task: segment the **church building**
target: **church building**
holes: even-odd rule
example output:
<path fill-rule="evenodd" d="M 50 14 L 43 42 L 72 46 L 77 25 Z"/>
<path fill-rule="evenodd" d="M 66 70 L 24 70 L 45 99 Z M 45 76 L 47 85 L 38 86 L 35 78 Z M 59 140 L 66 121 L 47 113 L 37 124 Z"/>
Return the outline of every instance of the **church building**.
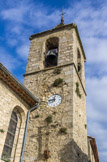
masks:
<path fill-rule="evenodd" d="M 72 24 L 64 25 L 63 14 L 61 18 L 61 23 L 51 30 L 44 31 L 30 36 L 31 45 L 30 46 L 29 55 L 26 70 L 24 77 L 24 85 L 19 82 L 1 63 L 0 66 L 0 117 L 0 152 L 1 162 L 5 161 L 16 162 L 99 162 L 99 159 L 95 137 L 87 136 L 86 103 L 85 76 L 85 69 L 84 62 L 86 62 L 86 57 L 76 24 Z"/>

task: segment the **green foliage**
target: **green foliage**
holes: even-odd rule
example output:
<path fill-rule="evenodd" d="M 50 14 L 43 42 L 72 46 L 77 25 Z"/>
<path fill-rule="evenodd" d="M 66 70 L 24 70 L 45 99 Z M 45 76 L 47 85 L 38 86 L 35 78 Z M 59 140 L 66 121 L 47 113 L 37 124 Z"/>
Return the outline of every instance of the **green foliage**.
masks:
<path fill-rule="evenodd" d="M 75 91 L 79 97 L 80 99 L 82 95 L 81 94 L 79 88 L 79 84 L 80 83 L 76 82 L 76 90 Z"/>
<path fill-rule="evenodd" d="M 81 94 L 77 95 L 80 97 L 78 98 L 81 98 Z"/>
<path fill-rule="evenodd" d="M 79 87 L 79 83 L 77 81 L 76 83 L 76 87 Z"/>
<path fill-rule="evenodd" d="M 61 78 L 59 78 L 55 80 L 53 84 L 54 87 L 57 87 L 63 83 L 63 79 Z"/>
<path fill-rule="evenodd" d="M 60 74 L 61 73 L 61 69 L 59 68 L 56 69 L 52 72 L 55 74 Z"/>
<path fill-rule="evenodd" d="M 58 24 L 55 28 L 57 28 L 61 27 L 65 25 L 64 23 L 62 23 Z"/>
<path fill-rule="evenodd" d="M 2 160 L 5 162 L 10 162 L 10 160 Z"/>
<path fill-rule="evenodd" d="M 49 124 L 52 122 L 52 116 L 50 115 L 44 120 Z"/>
<path fill-rule="evenodd" d="M 53 114 L 54 115 L 57 113 L 54 111 Z"/>
<path fill-rule="evenodd" d="M 4 154 L 3 152 L 3 157 L 1 159 L 5 162 L 10 162 L 10 158 L 11 158 L 6 151 Z"/>
<path fill-rule="evenodd" d="M 87 124 L 85 124 L 85 128 L 87 128 Z"/>
<path fill-rule="evenodd" d="M 2 129 L 0 129 L 0 132 L 3 133 L 4 133 L 4 130 Z"/>
<path fill-rule="evenodd" d="M 61 128 L 60 128 L 59 132 L 61 133 L 59 134 L 67 134 L 67 128 L 63 128 L 65 127 Z"/>
<path fill-rule="evenodd" d="M 35 114 L 35 118 L 39 118 L 40 117 L 38 113 L 36 116 Z"/>

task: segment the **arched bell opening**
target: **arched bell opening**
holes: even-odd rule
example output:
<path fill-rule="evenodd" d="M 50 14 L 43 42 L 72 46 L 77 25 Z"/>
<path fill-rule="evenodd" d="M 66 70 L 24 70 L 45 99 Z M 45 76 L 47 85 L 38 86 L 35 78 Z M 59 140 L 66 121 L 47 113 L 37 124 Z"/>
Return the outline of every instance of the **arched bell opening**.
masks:
<path fill-rule="evenodd" d="M 79 48 L 77 48 L 77 70 L 80 77 L 81 79 L 82 71 L 81 60 L 81 56 Z"/>
<path fill-rule="evenodd" d="M 45 67 L 48 67 L 57 66 L 58 58 L 58 53 L 59 39 L 56 37 L 52 37 L 54 38 L 49 38 L 46 42 L 46 47 L 45 58 L 45 62 L 44 60 Z"/>

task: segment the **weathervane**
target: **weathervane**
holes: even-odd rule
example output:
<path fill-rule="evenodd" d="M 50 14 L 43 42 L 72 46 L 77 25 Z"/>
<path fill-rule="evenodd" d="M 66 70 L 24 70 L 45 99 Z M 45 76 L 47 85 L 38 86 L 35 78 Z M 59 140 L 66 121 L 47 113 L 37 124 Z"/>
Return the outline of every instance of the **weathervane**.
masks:
<path fill-rule="evenodd" d="M 64 9 L 62 9 L 62 13 L 60 14 L 61 18 L 61 24 L 64 24 L 64 19 L 63 15 L 65 14 Z"/>

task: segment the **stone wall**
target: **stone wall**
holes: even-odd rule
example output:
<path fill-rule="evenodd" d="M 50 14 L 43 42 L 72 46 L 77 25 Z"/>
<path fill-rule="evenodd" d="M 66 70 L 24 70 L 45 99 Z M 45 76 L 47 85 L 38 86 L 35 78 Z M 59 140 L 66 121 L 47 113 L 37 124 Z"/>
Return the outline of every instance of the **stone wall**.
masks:
<path fill-rule="evenodd" d="M 31 114 L 30 119 L 27 138 L 25 154 L 25 160 L 27 156 L 36 158 L 39 162 L 44 160 L 44 155 L 43 155 L 45 150 L 49 150 L 50 152 L 50 157 L 51 161 L 56 161 L 54 162 L 60 161 L 62 155 L 61 151 L 65 145 L 67 145 L 72 139 L 72 126 L 73 128 L 72 122 L 73 118 L 72 109 L 72 73 L 73 67 L 71 66 L 67 66 L 59 69 L 61 69 L 61 74 L 55 74 L 55 69 L 51 69 L 46 71 L 40 72 L 34 75 L 28 76 L 26 76 L 25 80 L 25 84 L 29 90 L 31 90 L 33 94 L 37 94 L 42 102 L 40 107 Z M 59 106 L 55 107 L 49 107 L 47 103 L 48 99 L 52 94 L 58 94 L 62 96 L 62 102 Z M 52 85 L 54 81 L 59 78 L 63 78 L 63 83 L 57 87 L 53 87 Z M 51 115 L 52 117 L 52 122 L 49 124 L 44 120 Z M 60 128 L 66 128 L 67 134 L 60 133 Z M 67 151 L 70 152 L 70 150 Z"/>
<path fill-rule="evenodd" d="M 31 75 L 27 75 L 25 78 L 25 82 L 24 83 L 26 86 L 33 94 L 38 96 L 42 102 L 40 107 L 38 109 L 31 113 L 28 131 L 26 144 L 25 155 L 24 159 L 31 159 L 33 158 L 37 160 L 42 162 L 45 160 L 44 155 L 44 151 L 49 149 L 50 153 L 49 161 L 51 162 L 55 161 L 56 162 L 71 162 L 71 159 L 76 159 L 81 161 L 82 162 L 84 158 L 87 162 L 87 150 L 86 145 L 87 141 L 85 137 L 86 136 L 86 129 L 84 124 L 84 120 L 86 125 L 86 120 L 84 105 L 84 103 L 85 95 L 80 83 L 80 90 L 82 94 L 83 95 L 81 99 L 76 96 L 75 90 L 74 77 L 73 75 L 77 75 L 76 78 L 77 80 L 78 76 L 76 73 L 74 74 L 75 69 L 74 64 L 70 64 L 72 65 L 68 65 L 51 69 L 40 71 L 36 73 Z M 48 106 L 47 102 L 49 97 L 53 94 L 58 94 L 62 96 L 62 103 L 58 106 L 53 108 Z M 54 81 L 59 78 L 62 78 L 64 83 L 57 87 L 53 87 L 52 85 Z M 45 120 L 50 114 L 52 117 L 52 123 L 48 124 Z M 66 134 L 61 134 L 60 131 L 61 128 L 66 128 Z M 59 74 L 55 74 L 55 69 L 59 69 L 60 68 L 61 69 L 61 73 Z M 82 115 L 83 114 L 80 118 L 79 120 L 78 115 L 81 111 Z M 77 125 L 76 129 L 74 124 L 78 124 Z M 75 99 L 77 100 L 78 104 L 78 106 L 76 102 Z M 81 131 L 81 136 L 79 136 Z M 77 119 L 77 123 L 75 123 L 76 121 Z"/>
<path fill-rule="evenodd" d="M 73 138 L 76 143 L 78 143 L 78 145 L 85 154 L 88 154 L 87 141 L 87 128 L 86 111 L 86 99 L 84 98 L 86 98 L 85 94 L 86 95 L 79 78 L 77 75 L 76 70 L 74 67 L 73 76 L 74 76 L 73 79 L 73 93 L 74 91 L 73 96 Z M 78 85 L 79 92 L 75 89 L 77 89 L 77 83 Z"/>
<path fill-rule="evenodd" d="M 17 109 L 21 116 L 22 122 L 21 120 L 21 125 L 20 129 L 21 127 L 18 137 L 18 139 L 14 140 L 14 142 L 12 154 L 11 158 L 16 160 L 15 161 L 15 162 L 19 162 L 20 158 L 20 156 L 22 145 L 23 138 L 25 125 L 27 110 L 28 112 L 28 105 L 25 103 L 24 102 L 20 97 L 16 95 L 16 93 L 11 90 L 5 83 L 0 80 L 0 130 L 2 130 L 5 132 L 0 132 L 0 157 L 1 157 L 5 141 L 5 139 L 6 137 L 9 124 L 12 112 L 15 109 Z M 17 144 L 17 148 L 15 151 L 15 144 Z M 17 140 L 19 141 L 16 141 Z"/>

